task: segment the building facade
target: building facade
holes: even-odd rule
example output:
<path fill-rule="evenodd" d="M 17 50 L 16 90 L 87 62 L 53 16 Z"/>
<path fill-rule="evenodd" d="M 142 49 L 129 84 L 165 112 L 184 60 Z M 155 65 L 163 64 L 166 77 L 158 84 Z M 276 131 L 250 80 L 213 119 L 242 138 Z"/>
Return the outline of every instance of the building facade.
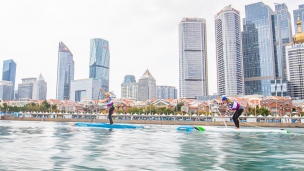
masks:
<path fill-rule="evenodd" d="M 33 86 L 32 99 L 35 100 L 46 100 L 47 96 L 47 84 L 44 79 L 42 75 L 40 74 L 34 83 Z"/>
<path fill-rule="evenodd" d="M 149 71 L 150 70 L 146 70 L 142 77 L 139 79 L 138 84 L 138 99 L 139 101 L 146 100 L 155 99 L 156 97 L 156 81 Z"/>
<path fill-rule="evenodd" d="M 37 78 L 24 78 L 23 80 L 22 78 L 22 83 L 20 84 L 18 84 L 18 99 L 32 99 L 33 95 L 33 88 Z"/>
<path fill-rule="evenodd" d="M 304 33 L 302 33 L 300 17 L 298 17 L 297 25 L 298 31 L 298 32 L 293 38 L 293 43 L 288 46 L 287 47 L 287 62 L 288 72 L 289 90 L 290 96 L 294 99 L 304 99 Z"/>
<path fill-rule="evenodd" d="M 207 44 L 206 23 L 205 19 L 201 18 L 183 18 L 179 25 L 179 96 L 182 97 L 189 98 L 187 97 L 193 98 L 200 95 L 208 95 L 208 73 L 207 50 Z"/>
<path fill-rule="evenodd" d="M 127 75 L 124 77 L 124 81 L 121 85 L 121 98 L 124 99 L 128 99 L 137 101 L 138 99 L 138 86 L 136 82 L 135 77 L 134 75 Z"/>
<path fill-rule="evenodd" d="M 241 33 L 240 18 L 240 13 L 236 10 L 230 6 L 227 6 L 215 15 L 215 26 L 216 48 L 217 71 L 217 75 L 218 79 L 217 81 L 218 87 L 218 91 L 219 95 L 239 95 L 243 94 L 244 90 L 243 62 L 242 53 Z"/>
<path fill-rule="evenodd" d="M 13 83 L 10 81 L 0 81 L 0 99 L 2 99 L 4 101 L 12 100 L 11 97 L 11 92 L 13 88 Z"/>
<path fill-rule="evenodd" d="M 70 100 L 77 102 L 79 102 L 83 100 L 96 100 L 101 99 L 101 94 L 103 94 L 104 93 L 100 91 L 100 88 L 101 80 L 92 78 L 89 78 L 87 79 L 73 80 L 71 83 L 71 98 Z"/>
<path fill-rule="evenodd" d="M 295 33 L 299 32 L 298 31 L 297 23 L 298 17 L 298 16 L 300 17 L 300 21 L 304 21 L 303 20 L 304 18 L 304 4 L 298 6 L 299 8 L 295 10 L 293 10 L 294 24 Z M 301 28 L 302 30 L 303 33 L 304 31 L 304 22 L 302 22 Z"/>
<path fill-rule="evenodd" d="M 157 99 L 177 99 L 177 91 L 176 87 L 172 86 L 157 86 Z"/>
<path fill-rule="evenodd" d="M 89 67 L 90 69 L 89 74 L 89 78 L 101 79 L 101 84 L 100 86 L 104 91 L 109 92 L 109 82 L 110 62 L 109 44 L 110 43 L 106 40 L 98 38 L 95 38 L 90 40 L 90 62 Z M 102 98 L 104 98 L 105 97 L 103 93 Z"/>
<path fill-rule="evenodd" d="M 250 24 L 249 30 L 243 30 L 248 33 L 246 34 L 243 33 L 243 38 L 242 38 L 244 50 L 243 49 L 244 63 L 244 73 L 245 91 L 245 95 L 249 95 L 258 94 L 266 96 L 271 96 L 271 80 L 276 80 L 276 76 L 278 71 L 276 67 L 278 58 L 274 52 L 275 47 L 274 42 L 274 38 L 273 15 L 274 13 L 270 7 L 261 2 L 252 4 L 245 6 L 245 14 L 246 16 L 243 23 L 246 25 Z M 255 35 L 247 34 L 251 31 L 253 31 Z M 252 42 L 254 44 L 252 46 L 246 41 Z"/>
<path fill-rule="evenodd" d="M 70 98 L 70 91 L 71 81 L 74 80 L 74 64 L 73 55 L 66 45 L 62 42 L 59 43 L 58 56 L 57 75 L 56 95 L 56 99 L 59 100 L 69 100 Z"/>
<path fill-rule="evenodd" d="M 11 81 L 12 83 L 12 89 L 10 93 L 11 93 L 11 97 L 10 100 L 14 100 L 15 95 L 14 94 L 15 81 L 16 75 L 16 66 L 17 66 L 15 62 L 11 59 L 7 60 L 6 59 L 3 63 L 2 80 L 7 81 Z"/>

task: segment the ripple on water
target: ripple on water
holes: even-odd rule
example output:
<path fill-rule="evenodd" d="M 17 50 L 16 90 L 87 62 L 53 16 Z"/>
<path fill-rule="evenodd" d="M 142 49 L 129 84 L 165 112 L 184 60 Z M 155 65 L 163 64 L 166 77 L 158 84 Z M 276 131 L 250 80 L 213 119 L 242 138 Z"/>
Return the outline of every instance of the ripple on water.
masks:
<path fill-rule="evenodd" d="M 94 128 L 71 127 L 69 123 L 35 122 L 4 122 L 0 121 L 0 168 L 6 170 L 109 170 L 247 170 L 303 170 L 304 151 L 302 147 L 304 136 L 302 129 L 291 129 L 293 134 L 282 134 L 231 132 L 181 132 L 176 130 L 176 126 L 147 125 L 145 129 L 126 130 L 120 129 L 113 129 L 113 130 Z"/>

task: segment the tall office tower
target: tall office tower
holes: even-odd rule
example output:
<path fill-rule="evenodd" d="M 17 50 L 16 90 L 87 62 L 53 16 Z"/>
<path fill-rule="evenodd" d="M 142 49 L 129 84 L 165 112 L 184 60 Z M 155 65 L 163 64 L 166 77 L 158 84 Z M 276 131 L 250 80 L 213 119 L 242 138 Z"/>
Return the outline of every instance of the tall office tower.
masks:
<path fill-rule="evenodd" d="M 32 98 L 34 100 L 46 100 L 47 92 L 47 84 L 44 79 L 42 75 L 40 74 L 36 80 L 33 85 Z"/>
<path fill-rule="evenodd" d="M 28 99 L 32 99 L 33 92 L 33 88 L 37 78 L 24 78 L 23 80 L 22 78 L 22 83 L 20 84 L 18 84 L 18 98 L 20 99 L 24 98 Z"/>
<path fill-rule="evenodd" d="M 77 102 L 78 102 L 85 99 L 88 100 L 96 100 L 101 99 L 101 94 L 103 94 L 104 93 L 100 92 L 100 88 L 101 80 L 99 79 L 90 78 L 86 79 L 74 80 L 71 82 L 71 96 L 70 100 Z"/>
<path fill-rule="evenodd" d="M 0 81 L 0 98 L 4 101 L 12 100 L 11 99 L 11 92 L 13 88 L 12 83 L 12 81 Z"/>
<path fill-rule="evenodd" d="M 172 86 L 157 86 L 157 99 L 177 99 L 177 91 L 176 87 Z"/>
<path fill-rule="evenodd" d="M 195 96 L 208 95 L 208 77 L 207 46 L 207 42 L 206 23 L 205 19 L 201 18 L 183 18 L 179 25 L 179 96 L 186 98 L 195 98 Z"/>
<path fill-rule="evenodd" d="M 293 43 L 286 47 L 287 51 L 287 69 L 288 73 L 289 89 L 290 95 L 292 98 L 299 99 L 304 99 L 304 33 L 302 32 L 301 25 L 300 17 L 298 17 L 297 24 L 297 33 L 293 38 Z"/>
<path fill-rule="evenodd" d="M 239 95 L 243 94 L 244 90 L 243 64 L 242 53 L 241 34 L 240 17 L 240 13 L 236 10 L 230 6 L 225 6 L 220 12 L 215 15 L 215 26 L 216 48 L 217 72 L 218 95 Z"/>
<path fill-rule="evenodd" d="M 138 86 L 136 82 L 135 77 L 134 75 L 127 75 L 124 77 L 124 81 L 121 85 L 121 98 L 126 99 L 131 99 L 137 101 L 138 99 L 137 100 L 138 94 Z"/>
<path fill-rule="evenodd" d="M 11 59 L 9 60 L 5 60 L 3 63 L 3 69 L 2 76 L 2 80 L 9 81 L 13 82 L 12 83 L 12 87 L 11 96 L 10 100 L 14 100 L 14 89 L 15 85 L 16 69 L 16 63 Z"/>
<path fill-rule="evenodd" d="M 303 20 L 304 18 L 304 4 L 300 5 L 299 4 L 299 9 L 293 11 L 294 22 L 294 26 L 295 32 L 296 34 L 298 30 L 297 31 L 298 27 L 297 24 L 297 20 L 298 16 L 300 17 L 300 21 L 304 21 Z M 302 32 L 304 32 L 304 22 L 302 22 L 301 29 L 302 29 Z"/>
<path fill-rule="evenodd" d="M 104 91 L 109 92 L 109 75 L 110 67 L 109 69 L 110 63 L 109 43 L 109 42 L 103 39 L 97 38 L 95 38 L 90 40 L 90 64 L 89 78 L 101 79 L 101 87 Z M 102 94 L 102 98 L 105 98 L 104 94 Z"/>
<path fill-rule="evenodd" d="M 276 80 L 277 71 L 276 67 L 276 63 L 277 58 L 274 52 L 274 46 L 273 19 L 273 12 L 268 6 L 261 2 L 253 4 L 245 5 L 245 11 L 246 17 L 243 23 L 245 24 L 244 29 L 242 40 L 243 44 L 244 77 L 245 87 L 245 95 L 259 94 L 267 96 L 271 96 L 271 80 Z M 250 44 L 251 41 L 254 44 Z M 249 34 L 252 32 L 254 34 Z"/>
<path fill-rule="evenodd" d="M 276 78 L 275 80 L 271 80 L 271 95 L 274 96 L 287 96 L 287 81 L 286 83 L 287 77 L 286 55 L 286 45 L 288 45 L 292 40 L 291 16 L 285 3 L 281 3 L 283 4 L 276 4 L 274 13 L 272 16 L 273 39 L 274 43 L 274 47 L 275 67 Z"/>
<path fill-rule="evenodd" d="M 145 100 L 156 98 L 156 81 L 149 71 L 150 70 L 146 70 L 142 77 L 139 79 L 138 84 L 138 101 Z"/>
<path fill-rule="evenodd" d="M 74 66 L 73 55 L 66 45 L 62 42 L 59 43 L 58 56 L 57 75 L 56 99 L 59 100 L 69 100 L 70 98 L 70 91 L 71 81 L 74 80 Z"/>

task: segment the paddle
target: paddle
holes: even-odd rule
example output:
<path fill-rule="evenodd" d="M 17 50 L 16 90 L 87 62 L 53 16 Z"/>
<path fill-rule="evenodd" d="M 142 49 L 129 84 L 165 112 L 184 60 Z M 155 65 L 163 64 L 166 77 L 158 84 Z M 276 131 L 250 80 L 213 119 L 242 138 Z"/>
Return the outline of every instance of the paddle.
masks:
<path fill-rule="evenodd" d="M 224 116 L 222 116 L 222 118 L 224 121 L 225 127 L 227 127 L 227 126 Z M 218 108 L 217 109 L 220 115 L 221 114 L 222 115 Z"/>

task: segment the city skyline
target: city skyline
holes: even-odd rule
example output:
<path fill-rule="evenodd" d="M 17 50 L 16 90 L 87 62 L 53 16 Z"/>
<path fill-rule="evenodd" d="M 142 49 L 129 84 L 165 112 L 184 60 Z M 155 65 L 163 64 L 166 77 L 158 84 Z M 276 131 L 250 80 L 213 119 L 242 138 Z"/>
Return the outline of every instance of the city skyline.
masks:
<path fill-rule="evenodd" d="M 3 31 L 0 35 L 2 38 L 0 49 L 1 60 L 13 59 L 18 64 L 15 85 L 19 84 L 22 78 L 33 77 L 41 72 L 48 84 L 48 93 L 47 98 L 56 98 L 56 74 L 58 51 L 57 52 L 58 41 L 63 41 L 73 52 L 75 64 L 75 79 L 88 78 L 89 48 L 90 45 L 89 40 L 93 38 L 102 38 L 108 40 L 111 45 L 111 52 L 110 91 L 114 91 L 120 98 L 120 87 L 123 77 L 127 74 L 135 75 L 136 79 L 140 77 L 143 70 L 149 69 L 153 74 L 159 85 L 168 85 L 178 87 L 178 31 L 177 26 L 181 19 L 185 17 L 197 17 L 206 19 L 207 35 L 207 47 L 209 82 L 209 94 L 217 93 L 216 74 L 214 24 L 213 16 L 225 6 L 230 4 L 226 1 L 220 1 L 207 3 L 200 1 L 194 1 L 190 3 L 176 0 L 167 2 L 159 1 L 146 2 L 138 1 L 127 1 L 123 2 L 93 1 L 89 3 L 69 1 L 47 1 L 43 2 L 37 1 L 18 2 L 18 1 L 2 2 L 0 9 L 3 14 L 0 19 L 3 21 Z M 267 5 L 274 10 L 274 3 L 286 3 L 291 14 L 302 3 L 298 2 L 276 1 L 262 1 Z M 241 18 L 245 18 L 245 5 L 259 2 L 260 1 L 251 1 L 231 3 L 234 8 L 240 11 Z M 20 41 L 25 44 L 15 49 L 15 43 Z M 10 18 L 3 18 L 9 14 Z M 65 6 L 70 6 L 70 8 L 65 8 Z M 99 18 L 103 16 L 101 20 Z"/>

